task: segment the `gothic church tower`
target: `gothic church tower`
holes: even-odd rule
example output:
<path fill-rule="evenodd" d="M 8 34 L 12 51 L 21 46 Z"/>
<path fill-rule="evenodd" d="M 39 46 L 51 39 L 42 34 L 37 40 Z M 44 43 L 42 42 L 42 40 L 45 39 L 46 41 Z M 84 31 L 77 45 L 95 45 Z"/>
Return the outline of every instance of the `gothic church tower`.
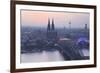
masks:
<path fill-rule="evenodd" d="M 57 33 L 55 29 L 54 20 L 52 18 L 52 24 L 50 24 L 50 19 L 48 19 L 48 23 L 47 30 L 47 40 L 50 41 L 55 41 L 57 38 Z"/>

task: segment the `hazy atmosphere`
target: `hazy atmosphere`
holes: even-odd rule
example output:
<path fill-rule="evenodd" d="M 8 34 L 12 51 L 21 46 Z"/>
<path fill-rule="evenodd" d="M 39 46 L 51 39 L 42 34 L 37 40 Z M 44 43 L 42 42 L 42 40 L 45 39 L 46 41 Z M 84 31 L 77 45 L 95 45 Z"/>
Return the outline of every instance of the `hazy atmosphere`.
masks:
<path fill-rule="evenodd" d="M 89 28 L 89 13 L 81 13 L 67 12 L 57 12 L 43 11 L 39 11 L 25 10 L 21 10 L 21 25 L 24 26 L 28 26 L 43 27 L 47 27 L 48 19 L 48 18 L 53 19 L 54 19 L 55 26 L 58 27 L 64 27 L 65 25 L 66 28 L 70 26 L 67 24 L 71 23 L 72 28 L 80 28 L 84 27 L 84 24 L 87 24 Z"/>
<path fill-rule="evenodd" d="M 90 57 L 89 48 L 90 50 L 89 43 L 89 26 L 90 18 L 89 13 L 83 13 L 67 12 L 63 12 L 45 11 L 37 11 L 25 10 L 21 10 L 21 63 L 26 62 L 24 63 L 31 62 L 45 62 L 56 61 L 60 61 L 81 60 L 86 60 L 90 58 Z"/>

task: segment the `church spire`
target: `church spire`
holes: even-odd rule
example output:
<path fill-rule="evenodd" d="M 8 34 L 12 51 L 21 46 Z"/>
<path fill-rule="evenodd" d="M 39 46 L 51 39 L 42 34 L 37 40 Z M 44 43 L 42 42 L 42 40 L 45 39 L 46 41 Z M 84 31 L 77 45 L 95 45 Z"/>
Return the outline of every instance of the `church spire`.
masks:
<path fill-rule="evenodd" d="M 85 30 L 87 30 L 87 24 L 85 24 Z"/>
<path fill-rule="evenodd" d="M 48 23 L 47 30 L 50 31 L 50 19 L 48 19 Z"/>
<path fill-rule="evenodd" d="M 52 18 L 52 30 L 55 30 L 54 24 L 54 20 Z"/>

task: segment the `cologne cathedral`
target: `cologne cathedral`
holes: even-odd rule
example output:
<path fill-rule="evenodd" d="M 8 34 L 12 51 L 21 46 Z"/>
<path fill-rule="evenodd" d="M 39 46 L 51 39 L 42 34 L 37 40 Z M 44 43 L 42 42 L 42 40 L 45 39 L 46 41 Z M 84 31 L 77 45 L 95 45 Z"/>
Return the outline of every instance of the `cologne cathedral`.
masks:
<path fill-rule="evenodd" d="M 54 43 L 57 39 L 57 32 L 55 28 L 54 21 L 52 18 L 52 24 L 50 23 L 50 19 L 48 19 L 48 20 L 47 33 L 47 40 L 49 41 L 53 41 Z"/>

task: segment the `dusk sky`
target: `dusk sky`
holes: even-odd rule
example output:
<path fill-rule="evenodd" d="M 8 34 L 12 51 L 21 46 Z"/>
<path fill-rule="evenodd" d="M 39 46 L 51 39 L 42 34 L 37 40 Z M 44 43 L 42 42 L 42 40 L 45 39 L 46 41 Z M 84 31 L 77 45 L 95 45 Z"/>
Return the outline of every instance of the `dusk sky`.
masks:
<path fill-rule="evenodd" d="M 88 17 L 90 17 L 89 13 L 82 13 L 68 12 L 59 12 L 45 11 L 37 11 L 25 10 L 21 10 L 21 24 L 22 26 L 26 26 L 41 27 L 47 27 L 48 21 L 49 18 L 51 23 L 53 18 L 54 19 L 54 23 L 56 28 L 62 27 L 61 28 L 65 27 L 68 28 L 69 26 L 69 22 L 71 22 L 71 27 L 74 28 L 84 28 L 84 25 L 87 24 L 89 28 L 89 22 L 90 18 Z"/>

